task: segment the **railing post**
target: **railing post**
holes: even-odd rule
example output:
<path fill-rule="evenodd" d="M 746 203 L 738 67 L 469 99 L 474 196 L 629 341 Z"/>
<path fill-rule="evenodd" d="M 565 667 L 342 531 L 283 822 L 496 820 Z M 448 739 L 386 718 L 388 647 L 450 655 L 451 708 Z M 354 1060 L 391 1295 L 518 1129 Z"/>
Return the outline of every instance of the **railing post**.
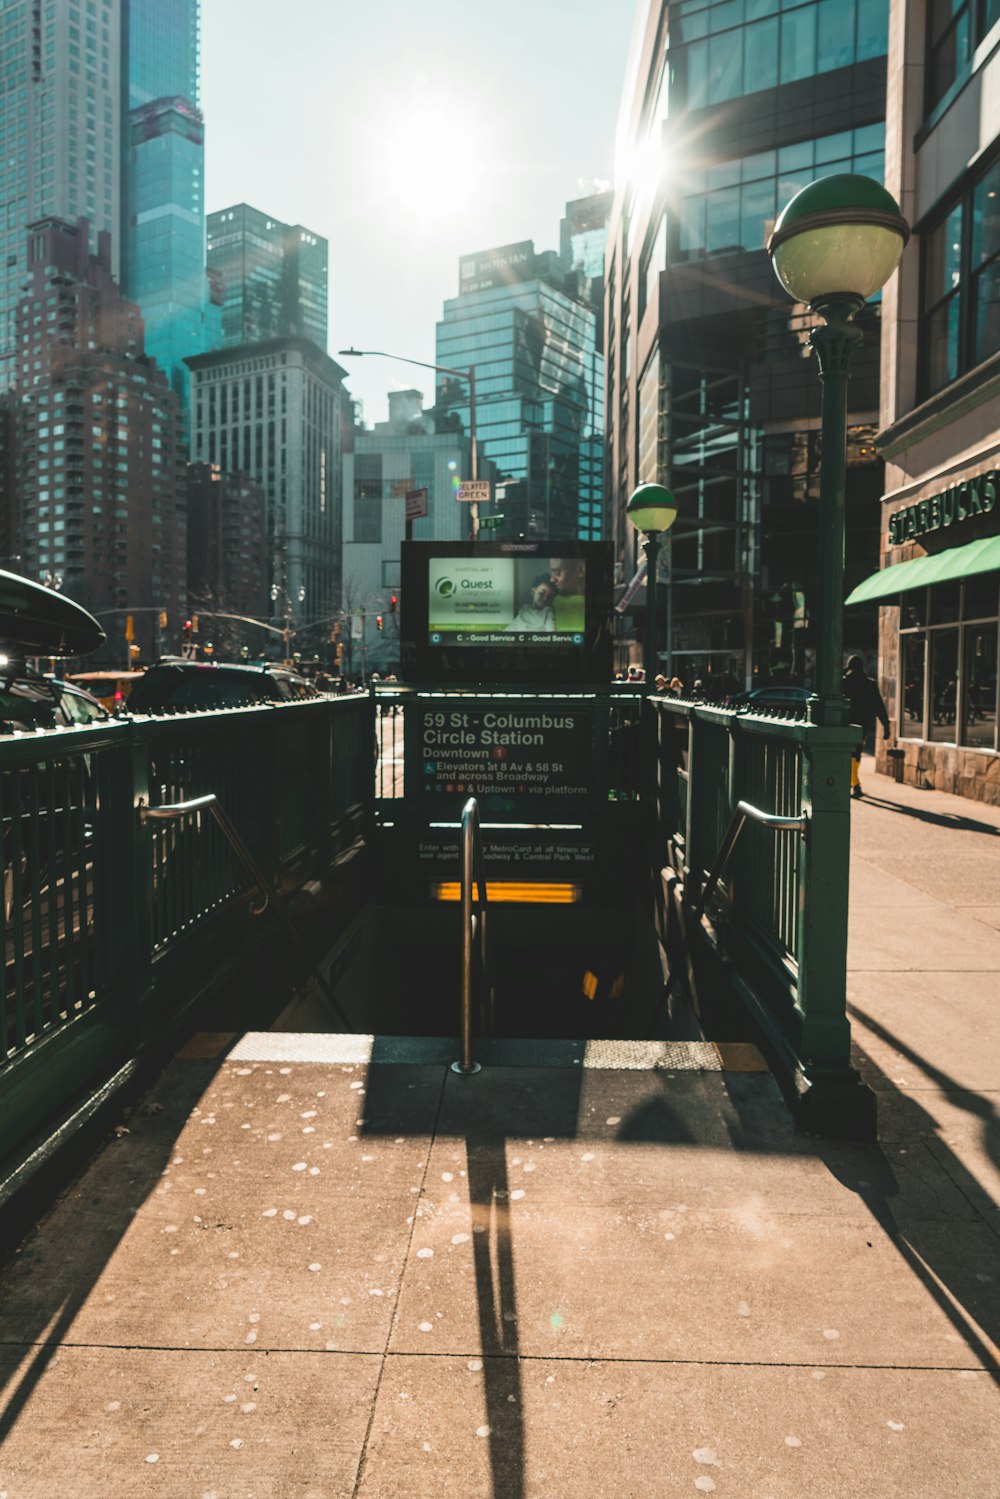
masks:
<path fill-rule="evenodd" d="M 702 887 L 702 874 L 703 862 L 700 849 L 700 792 L 697 763 L 698 755 L 698 722 L 693 710 L 688 711 L 688 788 L 685 836 L 685 885 L 690 894 L 691 902 L 695 903 Z"/>
<path fill-rule="evenodd" d="M 811 807 L 810 835 L 802 850 L 799 881 L 798 1006 L 801 1016 L 799 1054 L 807 1084 L 801 1097 L 800 1119 L 807 1129 L 872 1138 L 876 1101 L 850 1064 L 850 1027 L 846 1010 L 846 987 L 850 841 L 849 763 L 856 732 L 850 728 L 810 726 L 805 736 L 802 761 L 802 801 Z"/>
<path fill-rule="evenodd" d="M 101 822 L 107 856 L 97 874 L 102 887 L 95 903 L 97 920 L 113 921 L 115 949 L 121 960 L 116 996 L 130 1049 L 140 1048 L 147 1031 L 147 1021 L 153 988 L 153 908 L 152 827 L 142 824 L 138 811 L 150 801 L 150 747 L 147 733 L 131 722 L 127 727 L 128 738 L 122 749 L 102 758 L 102 803 Z"/>

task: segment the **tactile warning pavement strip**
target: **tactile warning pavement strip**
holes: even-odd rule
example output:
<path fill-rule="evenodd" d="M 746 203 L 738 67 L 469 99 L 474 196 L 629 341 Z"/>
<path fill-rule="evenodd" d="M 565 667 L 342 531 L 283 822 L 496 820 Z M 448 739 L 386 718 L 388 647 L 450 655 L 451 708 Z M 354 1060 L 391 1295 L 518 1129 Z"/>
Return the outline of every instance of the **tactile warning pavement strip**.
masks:
<path fill-rule="evenodd" d="M 601 1070 L 746 1071 L 766 1070 L 766 1065 L 754 1047 L 738 1043 L 678 1042 L 605 1039 L 584 1041 L 491 1038 L 475 1043 L 474 1057 L 485 1066 L 574 1068 Z M 455 1060 L 459 1050 L 454 1039 L 436 1038 L 278 1032 L 247 1032 L 228 1053 L 228 1060 L 241 1062 L 314 1063 L 337 1065 L 447 1065 Z"/>

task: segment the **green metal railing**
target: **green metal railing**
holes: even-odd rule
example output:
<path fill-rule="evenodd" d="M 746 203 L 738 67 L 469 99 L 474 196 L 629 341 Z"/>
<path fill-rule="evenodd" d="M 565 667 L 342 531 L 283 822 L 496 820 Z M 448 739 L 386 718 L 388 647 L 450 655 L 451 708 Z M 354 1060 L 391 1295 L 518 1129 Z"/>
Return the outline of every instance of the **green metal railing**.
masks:
<path fill-rule="evenodd" d="M 251 940 L 255 884 L 287 892 L 329 868 L 348 845 L 377 825 L 385 851 L 379 878 L 406 855 L 406 878 L 441 879 L 436 844 L 425 869 L 413 855 L 422 831 L 456 822 L 470 792 L 478 796 L 494 842 L 502 843 L 503 825 L 544 827 L 563 854 L 536 877 L 565 879 L 568 868 L 596 908 L 647 887 L 638 865 L 668 870 L 688 938 L 720 954 L 792 1080 L 806 1124 L 837 1129 L 852 1110 L 864 1134 L 871 1107 L 852 1070 L 845 995 L 849 834 L 849 759 L 856 731 L 617 691 L 467 690 L 399 687 L 359 696 L 105 724 L 0 737 L 0 835 L 4 896 L 0 912 L 0 1154 L 13 1149 L 152 1046 L 211 978 L 241 962 Z M 719 855 L 741 801 L 767 819 L 749 818 L 723 868 Z"/>
<path fill-rule="evenodd" d="M 215 796 L 250 857 L 249 863 L 273 888 L 289 890 L 323 869 L 366 830 L 371 803 L 373 761 L 370 705 L 362 696 L 92 725 L 0 738 L 0 816 L 4 894 L 0 918 L 0 1154 L 27 1138 L 83 1088 L 93 1086 L 150 1044 L 191 996 L 193 971 L 202 985 L 245 950 L 256 880 L 206 804 L 161 821 L 142 812 Z M 176 981 L 185 964 L 185 985 Z"/>
<path fill-rule="evenodd" d="M 648 739 L 655 759 L 655 800 L 659 841 L 656 862 L 668 870 L 680 904 L 688 942 L 708 943 L 724 960 L 771 1046 L 789 1089 L 796 1093 L 800 1115 L 811 1128 L 868 1135 L 873 1127 L 873 1101 L 851 1066 L 850 1029 L 845 1008 L 850 817 L 850 753 L 857 736 L 853 728 L 816 726 L 813 722 L 651 697 Z M 738 842 L 732 822 L 741 802 L 749 814 Z"/>

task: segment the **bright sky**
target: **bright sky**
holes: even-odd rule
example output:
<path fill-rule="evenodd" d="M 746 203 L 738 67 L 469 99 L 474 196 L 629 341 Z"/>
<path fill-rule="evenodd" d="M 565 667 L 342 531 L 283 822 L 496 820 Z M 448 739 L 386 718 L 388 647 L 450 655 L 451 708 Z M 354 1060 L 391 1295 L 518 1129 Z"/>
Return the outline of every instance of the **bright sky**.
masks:
<path fill-rule="evenodd" d="M 241 201 L 327 236 L 330 243 L 330 353 L 349 346 L 380 349 L 431 362 L 435 356 L 435 327 L 445 299 L 457 294 L 460 255 L 529 238 L 539 250 L 559 248 L 559 223 L 565 203 L 611 181 L 615 131 L 633 16 L 633 0 L 318 0 L 204 0 L 202 24 L 203 105 L 206 119 L 207 207 L 210 212 Z M 417 386 L 431 404 L 434 373 L 367 358 L 344 361 L 352 392 L 364 400 L 366 422 L 385 419 L 388 390 Z"/>

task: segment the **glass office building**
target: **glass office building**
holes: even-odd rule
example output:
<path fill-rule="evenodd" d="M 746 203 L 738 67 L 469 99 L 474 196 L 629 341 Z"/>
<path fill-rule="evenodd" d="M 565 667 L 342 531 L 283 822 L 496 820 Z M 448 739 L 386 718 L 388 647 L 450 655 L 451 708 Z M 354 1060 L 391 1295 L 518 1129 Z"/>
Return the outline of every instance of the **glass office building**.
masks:
<path fill-rule="evenodd" d="M 123 52 L 127 59 L 127 126 L 122 265 L 122 281 L 127 294 L 140 305 L 146 326 L 146 344 L 180 398 L 186 416 L 188 408 L 189 377 L 184 358 L 218 346 L 220 312 L 212 297 L 206 270 L 204 186 L 204 122 L 199 108 L 200 76 L 199 0 L 125 0 L 122 24 Z"/>
<path fill-rule="evenodd" d="M 328 241 L 300 225 L 288 225 L 244 203 L 208 215 L 208 266 L 221 282 L 223 290 L 221 344 L 228 348 L 277 337 L 307 337 L 325 353 L 327 348 Z"/>
<path fill-rule="evenodd" d="M 810 317 L 790 304 L 772 272 L 765 246 L 777 215 L 798 190 L 819 177 L 852 171 L 881 180 L 884 173 L 888 0 L 651 0 L 635 38 L 634 67 L 618 121 L 619 176 L 609 236 L 605 294 L 609 491 L 608 519 L 623 593 L 640 560 L 639 540 L 624 511 L 632 490 L 640 481 L 666 482 L 679 499 L 679 516 L 661 553 L 660 581 L 666 591 L 657 645 L 664 672 L 724 692 L 757 679 L 810 680 L 818 573 L 816 540 L 819 464 L 820 382 L 807 345 Z M 874 443 L 878 426 L 879 310 L 876 303 L 858 319 L 865 336 L 850 383 L 847 586 L 869 573 L 878 555 L 877 504 L 883 468 Z M 626 613 L 619 665 L 640 659 L 645 595 L 640 589 Z M 848 619 L 847 645 L 874 660 L 877 623 L 874 607 Z"/>
<path fill-rule="evenodd" d="M 123 17 L 129 61 L 127 87 L 128 108 L 134 109 L 174 95 L 185 98 L 196 109 L 200 104 L 200 0 L 125 0 Z"/>
<path fill-rule="evenodd" d="M 603 359 L 598 351 L 597 318 L 590 301 L 577 295 L 577 280 L 554 252 L 535 253 L 533 242 L 527 241 L 466 256 L 460 260 L 460 295 L 446 302 L 437 329 L 436 362 L 460 370 L 476 368 L 476 428 L 479 450 L 495 464 L 504 493 L 496 508 L 505 516 L 500 536 L 600 537 L 602 514 Z M 467 432 L 470 419 L 467 382 L 439 376 L 438 405 L 453 412 Z"/>
<path fill-rule="evenodd" d="M 200 112 L 182 98 L 161 98 L 130 112 L 127 199 L 129 214 L 128 249 L 125 278 L 131 297 L 141 306 L 147 330 L 147 350 L 163 369 L 187 412 L 189 378 L 184 358 L 218 346 L 221 309 L 213 300 L 205 262 L 204 207 L 203 192 L 204 128 Z"/>

